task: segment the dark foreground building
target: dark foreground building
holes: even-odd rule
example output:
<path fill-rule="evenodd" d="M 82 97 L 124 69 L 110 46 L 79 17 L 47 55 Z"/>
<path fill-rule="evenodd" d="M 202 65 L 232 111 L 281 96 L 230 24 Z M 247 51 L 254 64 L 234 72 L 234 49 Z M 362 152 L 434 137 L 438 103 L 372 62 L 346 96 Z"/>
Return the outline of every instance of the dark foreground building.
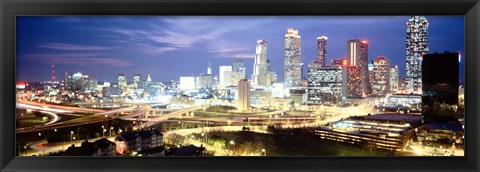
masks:
<path fill-rule="evenodd" d="M 86 139 L 85 142 L 82 142 L 80 147 L 75 147 L 75 145 L 70 146 L 65 152 L 58 154 L 61 156 L 115 156 L 116 154 L 116 143 L 112 142 L 105 138 L 103 138 L 92 142 L 88 142 Z"/>
<path fill-rule="evenodd" d="M 423 114 L 428 116 L 429 115 L 455 116 L 458 106 L 459 75 L 459 53 L 454 53 L 446 52 L 441 54 L 437 53 L 424 55 L 422 65 L 422 104 Z"/>

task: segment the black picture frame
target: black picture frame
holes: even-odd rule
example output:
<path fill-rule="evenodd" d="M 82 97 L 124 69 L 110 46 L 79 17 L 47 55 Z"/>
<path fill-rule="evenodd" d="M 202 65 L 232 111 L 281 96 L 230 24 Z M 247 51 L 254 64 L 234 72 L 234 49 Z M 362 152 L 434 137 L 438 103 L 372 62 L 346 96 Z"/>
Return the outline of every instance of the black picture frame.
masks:
<path fill-rule="evenodd" d="M 344 0 L 190 0 L 82 0 L 0 0 L 1 50 L 0 64 L 0 171 L 263 171 L 397 171 L 439 171 L 443 172 L 454 171 L 472 172 L 479 170 L 479 124 L 479 82 L 480 33 L 480 4 L 478 0 Z M 465 157 L 247 157 L 180 157 L 158 158 L 144 157 L 140 158 L 132 157 L 15 157 L 15 150 L 15 49 L 15 19 L 16 15 L 465 15 L 465 103 L 466 110 L 465 131 Z"/>

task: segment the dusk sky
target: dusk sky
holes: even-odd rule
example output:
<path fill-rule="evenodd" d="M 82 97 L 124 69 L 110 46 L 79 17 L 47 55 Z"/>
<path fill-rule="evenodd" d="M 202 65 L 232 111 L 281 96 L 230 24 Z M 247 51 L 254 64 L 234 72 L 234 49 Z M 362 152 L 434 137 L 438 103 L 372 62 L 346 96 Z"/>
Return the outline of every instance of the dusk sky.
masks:
<path fill-rule="evenodd" d="M 178 80 L 180 76 L 196 76 L 207 71 L 208 61 L 212 64 L 214 75 L 218 75 L 219 65 L 231 65 L 235 58 L 244 58 L 248 77 L 252 75 L 256 42 L 259 38 L 268 40 L 267 56 L 271 64 L 271 69 L 278 74 L 278 80 L 283 81 L 284 46 L 284 36 L 288 28 L 298 29 L 301 37 L 302 59 L 304 66 L 304 76 L 306 76 L 307 64 L 316 58 L 316 37 L 323 35 L 328 36 L 327 49 L 327 61 L 347 56 L 346 40 L 359 38 L 369 40 L 369 62 L 379 55 L 387 56 L 391 61 L 391 65 L 399 65 L 401 77 L 405 75 L 406 51 L 406 23 L 411 16 L 358 16 L 354 17 L 322 16 L 254 16 L 244 17 L 226 16 L 222 17 L 204 16 L 184 16 L 180 17 L 168 16 L 122 16 L 62 17 L 48 16 L 43 17 L 23 16 L 17 18 L 17 81 L 43 81 L 50 80 L 52 63 L 54 64 L 57 80 L 64 79 L 64 73 L 81 72 L 101 81 L 116 81 L 117 75 L 121 73 L 127 74 L 127 81 L 131 82 L 135 73 L 141 73 L 144 81 L 149 73 L 154 81 Z M 464 53 L 464 16 L 426 16 L 429 23 L 429 53 L 449 51 Z M 460 77 L 464 76 L 464 64 L 462 59 Z"/>

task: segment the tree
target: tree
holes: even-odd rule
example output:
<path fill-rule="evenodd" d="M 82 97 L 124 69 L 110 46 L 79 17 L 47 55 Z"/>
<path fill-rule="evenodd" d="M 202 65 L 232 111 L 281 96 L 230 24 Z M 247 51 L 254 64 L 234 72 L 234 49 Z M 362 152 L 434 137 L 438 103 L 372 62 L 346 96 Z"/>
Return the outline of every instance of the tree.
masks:
<path fill-rule="evenodd" d="M 181 135 L 173 133 L 170 134 L 169 133 L 165 139 L 165 141 L 174 145 L 182 144 L 185 140 L 185 137 Z"/>

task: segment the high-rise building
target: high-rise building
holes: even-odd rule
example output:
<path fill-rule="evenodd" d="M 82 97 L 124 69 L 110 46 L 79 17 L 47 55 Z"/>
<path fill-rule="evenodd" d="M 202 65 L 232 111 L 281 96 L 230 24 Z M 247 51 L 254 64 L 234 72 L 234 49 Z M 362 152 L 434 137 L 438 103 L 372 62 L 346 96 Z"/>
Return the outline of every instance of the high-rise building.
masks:
<path fill-rule="evenodd" d="M 428 53 L 428 28 L 429 24 L 427 20 L 424 16 L 412 16 L 406 23 L 406 76 L 405 80 L 406 84 L 406 93 L 422 94 L 422 59 L 424 54 Z"/>
<path fill-rule="evenodd" d="M 118 85 L 121 90 L 124 91 L 126 90 L 127 82 L 126 75 L 124 74 L 119 74 L 118 77 Z"/>
<path fill-rule="evenodd" d="M 237 109 L 241 111 L 245 111 L 249 109 L 250 107 L 250 83 L 247 79 L 243 79 L 238 82 L 238 105 Z"/>
<path fill-rule="evenodd" d="M 378 56 L 377 58 L 373 60 L 374 67 L 373 71 L 374 73 L 374 80 L 372 88 L 372 94 L 376 96 L 384 96 L 390 92 L 390 61 L 387 57 L 383 56 Z"/>
<path fill-rule="evenodd" d="M 374 67 L 373 60 L 371 64 L 370 62 L 368 65 L 369 81 L 370 86 L 372 86 L 373 88 L 374 82 L 374 73 L 375 75 L 374 71 Z"/>
<path fill-rule="evenodd" d="M 342 98 L 346 96 L 347 90 L 346 88 L 347 84 L 347 65 L 331 66 L 322 66 L 323 64 L 319 61 L 315 61 L 308 65 L 308 92 L 307 103 L 312 105 L 325 104 L 336 104 L 342 101 Z"/>
<path fill-rule="evenodd" d="M 448 115 L 455 116 L 458 106 L 459 78 L 459 53 L 454 53 L 446 52 L 442 54 L 434 53 L 436 54 L 426 54 L 423 56 L 422 67 L 422 79 L 423 83 L 422 105 L 423 115 Z"/>
<path fill-rule="evenodd" d="M 195 81 L 196 87 L 197 88 L 199 89 L 204 88 L 208 88 L 213 89 L 217 87 L 217 78 L 211 74 L 212 71 L 210 61 L 209 64 L 207 68 L 207 74 L 201 73 L 196 79 L 196 83 Z"/>
<path fill-rule="evenodd" d="M 235 59 L 233 62 L 232 69 L 232 80 L 231 78 L 232 84 L 230 85 L 237 85 L 240 80 L 241 79 L 246 78 L 246 68 L 243 60 L 239 59 Z"/>
<path fill-rule="evenodd" d="M 394 66 L 390 66 L 390 90 L 392 93 L 396 93 L 399 89 L 399 73 L 398 66 L 396 65 Z"/>
<path fill-rule="evenodd" d="M 267 85 L 268 70 L 267 55 L 267 41 L 265 40 L 258 40 L 256 46 L 256 51 L 252 77 L 253 85 L 263 86 Z"/>
<path fill-rule="evenodd" d="M 180 77 L 180 82 L 179 89 L 183 91 L 195 89 L 195 77 L 191 76 L 193 77 Z"/>
<path fill-rule="evenodd" d="M 92 92 L 96 92 L 98 89 L 98 79 L 93 78 L 89 78 L 90 90 Z"/>
<path fill-rule="evenodd" d="M 138 89 L 141 81 L 141 75 L 139 74 L 135 74 L 133 77 L 133 87 L 134 89 Z"/>
<path fill-rule="evenodd" d="M 361 78 L 360 79 L 361 83 L 360 88 L 361 86 L 361 96 L 362 98 L 366 97 L 369 92 L 370 94 L 371 88 L 369 79 L 368 66 L 368 42 L 365 40 L 358 39 L 354 39 L 352 40 L 348 40 L 347 43 L 347 49 L 350 65 L 350 66 L 354 66 L 359 67 L 360 71 Z"/>
<path fill-rule="evenodd" d="M 326 66 L 327 62 L 327 43 L 328 37 L 324 36 L 321 36 L 317 37 L 317 59 L 321 64 L 322 66 Z"/>
<path fill-rule="evenodd" d="M 219 85 L 221 89 L 223 89 L 227 86 L 230 86 L 232 83 L 232 66 L 220 66 L 219 69 Z"/>
<path fill-rule="evenodd" d="M 363 98 L 364 96 L 364 89 L 362 89 L 362 71 L 360 67 L 361 66 L 348 66 L 347 69 L 347 97 L 350 98 Z"/>
<path fill-rule="evenodd" d="M 207 68 L 207 75 L 212 75 L 212 69 L 210 61 Z"/>
<path fill-rule="evenodd" d="M 301 58 L 301 38 L 297 30 L 289 28 L 285 36 L 285 45 L 284 68 L 284 83 L 287 88 L 296 87 L 302 86 L 302 70 L 303 64 Z"/>
<path fill-rule="evenodd" d="M 245 67 L 244 61 L 241 59 L 235 59 L 233 60 L 232 71 L 235 72 L 246 72 L 241 69 Z M 244 73 L 243 73 L 244 75 L 246 74 Z"/>

